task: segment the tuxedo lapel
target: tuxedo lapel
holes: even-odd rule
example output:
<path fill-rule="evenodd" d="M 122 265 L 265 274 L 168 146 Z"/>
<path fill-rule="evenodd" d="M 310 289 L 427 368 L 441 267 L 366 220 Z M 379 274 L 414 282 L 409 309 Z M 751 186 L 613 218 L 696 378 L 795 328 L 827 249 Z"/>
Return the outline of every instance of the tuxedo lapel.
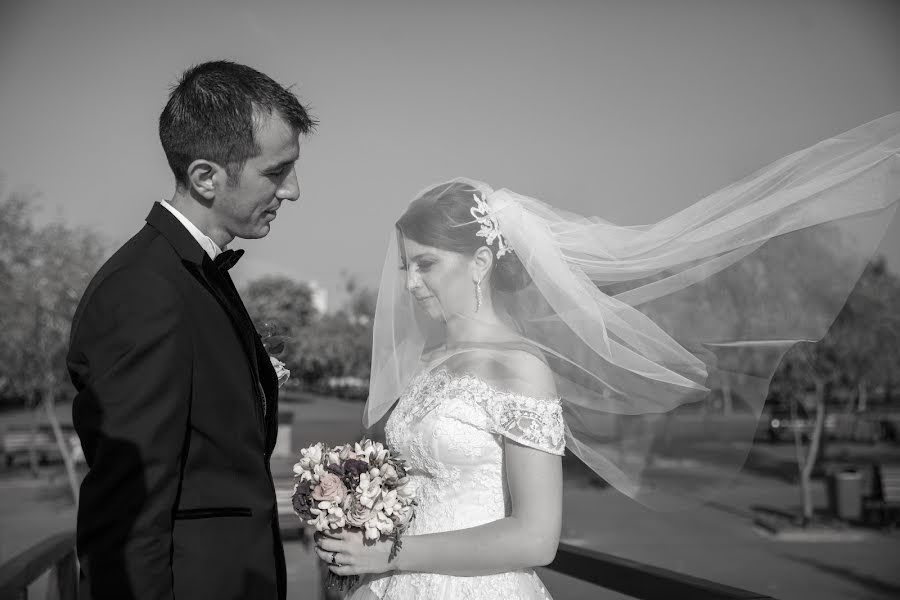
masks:
<path fill-rule="evenodd" d="M 259 365 L 255 340 L 256 335 L 255 330 L 239 299 L 235 299 L 227 288 L 229 284 L 210 259 L 207 255 L 199 267 L 187 261 L 183 261 L 185 265 L 216 299 L 226 312 L 239 336 L 251 369 L 253 380 L 257 385 L 255 407 L 262 435 L 267 438 L 266 418 L 267 414 L 267 399 L 264 391 L 261 386 Z"/>
<path fill-rule="evenodd" d="M 278 395 L 279 391 L 277 376 L 268 354 L 259 335 L 254 332 L 254 338 L 258 363 L 259 380 L 263 391 L 266 404 L 266 446 L 267 452 L 271 452 L 274 447 L 277 428 Z"/>
<path fill-rule="evenodd" d="M 254 405 L 261 434 L 268 449 L 268 434 L 271 429 L 267 424 L 271 401 L 269 394 L 262 386 L 260 363 L 257 346 L 260 345 L 254 326 L 228 276 L 220 272 L 203 249 L 181 223 L 168 210 L 156 203 L 146 219 L 147 223 L 159 231 L 169 242 L 180 257 L 185 267 L 219 303 L 230 319 L 240 339 L 257 386 Z"/>
<path fill-rule="evenodd" d="M 228 287 L 231 297 L 248 325 L 251 336 L 249 341 L 253 349 L 256 362 L 256 374 L 261 387 L 267 434 L 271 435 L 276 431 L 277 423 L 276 417 L 278 392 L 277 377 L 268 354 L 236 289 L 230 277 L 227 272 L 218 272 L 222 279 Z M 267 444 L 274 444 L 274 440 L 267 440 Z"/>

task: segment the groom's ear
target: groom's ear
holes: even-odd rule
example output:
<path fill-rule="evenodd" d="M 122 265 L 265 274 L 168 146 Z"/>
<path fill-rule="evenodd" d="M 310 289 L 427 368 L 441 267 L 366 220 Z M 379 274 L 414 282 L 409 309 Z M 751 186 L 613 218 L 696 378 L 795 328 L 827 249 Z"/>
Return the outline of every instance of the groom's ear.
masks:
<path fill-rule="evenodd" d="M 227 178 L 227 174 L 223 168 L 217 164 L 211 161 L 203 159 L 199 159 L 192 162 L 188 167 L 187 172 L 191 190 L 207 200 L 213 200 L 216 195 L 217 185 L 222 178 Z"/>

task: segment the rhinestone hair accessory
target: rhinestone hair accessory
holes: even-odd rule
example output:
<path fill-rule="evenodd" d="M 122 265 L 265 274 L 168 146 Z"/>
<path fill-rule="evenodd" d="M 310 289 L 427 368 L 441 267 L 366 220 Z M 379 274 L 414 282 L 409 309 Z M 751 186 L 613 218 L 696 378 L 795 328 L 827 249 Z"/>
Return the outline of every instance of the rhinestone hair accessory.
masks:
<path fill-rule="evenodd" d="M 486 243 L 489 247 L 496 239 L 497 245 L 496 258 L 500 259 L 503 255 L 514 252 L 507 244 L 500 231 L 499 224 L 495 216 L 492 215 L 486 201 L 477 192 L 473 196 L 476 205 L 469 210 L 473 217 L 481 226 L 476 235 L 486 239 Z"/>

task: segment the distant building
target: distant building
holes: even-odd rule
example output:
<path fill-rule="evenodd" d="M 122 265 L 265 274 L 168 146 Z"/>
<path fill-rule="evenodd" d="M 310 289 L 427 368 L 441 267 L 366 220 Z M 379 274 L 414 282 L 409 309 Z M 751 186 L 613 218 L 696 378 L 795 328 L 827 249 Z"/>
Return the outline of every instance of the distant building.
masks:
<path fill-rule="evenodd" d="M 312 303 L 319 315 L 326 314 L 328 307 L 328 293 L 326 289 L 315 280 L 308 280 L 305 282 L 311 292 L 311 297 Z"/>

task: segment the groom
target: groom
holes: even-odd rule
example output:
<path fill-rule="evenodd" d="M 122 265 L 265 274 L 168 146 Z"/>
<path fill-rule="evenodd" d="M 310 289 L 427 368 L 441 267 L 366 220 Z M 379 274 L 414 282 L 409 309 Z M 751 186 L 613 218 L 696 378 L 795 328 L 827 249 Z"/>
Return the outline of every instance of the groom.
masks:
<path fill-rule="evenodd" d="M 283 202 L 297 200 L 300 189 L 293 165 L 298 158 L 300 136 L 310 133 L 316 124 L 294 95 L 264 74 L 243 65 L 221 61 L 201 64 L 186 71 L 173 89 L 159 120 L 160 140 L 176 180 L 173 198 L 154 204 L 144 227 L 99 270 L 84 294 L 73 321 L 67 365 L 76 390 L 72 416 L 90 469 L 81 486 L 76 543 L 82 572 L 81 599 L 285 599 L 285 570 L 270 463 L 277 427 L 277 379 L 262 343 L 227 272 L 243 251 L 222 250 L 235 238 L 254 239 L 266 236 Z"/>

